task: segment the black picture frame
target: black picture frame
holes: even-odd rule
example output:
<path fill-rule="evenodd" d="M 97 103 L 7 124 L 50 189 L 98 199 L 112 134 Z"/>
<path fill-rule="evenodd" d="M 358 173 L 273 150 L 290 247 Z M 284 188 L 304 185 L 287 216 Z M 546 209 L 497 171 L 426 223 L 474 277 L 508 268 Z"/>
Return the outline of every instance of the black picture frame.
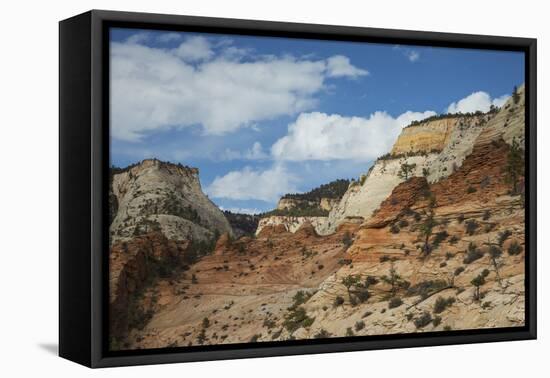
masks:
<path fill-rule="evenodd" d="M 335 26 L 213 18 L 93 10 L 60 22 L 59 27 L 59 128 L 60 181 L 59 204 L 59 352 L 60 356 L 89 367 L 102 367 L 273 356 L 442 345 L 536 339 L 536 131 L 536 39 Z M 376 336 L 191 347 L 109 352 L 107 347 L 108 313 L 108 269 L 107 194 L 109 159 L 109 80 L 108 27 L 136 28 L 313 39 L 375 42 L 397 44 L 517 51 L 525 52 L 526 113 L 526 267 L 526 325 L 522 327 Z"/>

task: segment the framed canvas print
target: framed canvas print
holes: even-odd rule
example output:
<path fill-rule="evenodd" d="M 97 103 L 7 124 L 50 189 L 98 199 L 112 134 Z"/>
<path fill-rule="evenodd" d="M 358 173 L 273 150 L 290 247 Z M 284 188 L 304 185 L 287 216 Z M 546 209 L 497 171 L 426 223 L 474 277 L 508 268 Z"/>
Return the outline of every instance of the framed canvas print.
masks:
<path fill-rule="evenodd" d="M 536 338 L 536 142 L 536 41 L 532 39 L 101 11 L 92 11 L 60 22 L 60 356 L 91 367 L 145 364 L 527 339 Z"/>

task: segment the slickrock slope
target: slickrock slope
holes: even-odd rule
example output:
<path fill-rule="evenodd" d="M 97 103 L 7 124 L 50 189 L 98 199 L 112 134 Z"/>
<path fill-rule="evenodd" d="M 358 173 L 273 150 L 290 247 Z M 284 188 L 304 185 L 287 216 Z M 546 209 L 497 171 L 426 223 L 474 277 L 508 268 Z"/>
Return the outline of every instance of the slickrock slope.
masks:
<path fill-rule="evenodd" d="M 501 136 L 508 135 L 508 141 L 522 138 L 523 128 L 518 127 L 515 132 L 508 133 L 504 124 L 492 123 L 490 134 L 484 131 L 473 144 L 473 149 L 456 172 L 434 184 L 429 184 L 425 178 L 415 177 L 398 185 L 375 213 L 356 233 L 347 255 L 350 262 L 320 285 L 319 289 L 302 307 L 306 316 L 314 321 L 292 333 L 283 332 L 282 337 L 310 338 L 319 335 L 329 336 L 362 335 L 482 328 L 523 326 L 525 319 L 525 238 L 523 201 L 520 194 L 511 194 L 511 185 L 507 178 L 506 167 L 512 147 Z M 515 113 L 514 104 L 508 103 L 500 112 Z M 351 285 L 349 289 L 344 285 L 346 278 Z"/>
<path fill-rule="evenodd" d="M 149 348 L 170 345 L 187 345 L 233 343 L 279 339 L 282 333 L 278 324 L 283 321 L 288 308 L 294 301 L 293 297 L 299 292 L 305 297 L 314 292 L 323 281 L 338 270 L 344 262 L 347 236 L 353 228 L 343 229 L 332 235 L 324 237 L 318 235 L 311 224 L 305 224 L 293 234 L 280 227 L 266 227 L 256 239 L 245 237 L 232 241 L 226 234 L 220 238 L 212 255 L 203 258 L 180 275 L 157 283 L 150 291 L 160 305 L 159 309 L 143 329 L 135 329 L 125 341 L 130 348 Z"/>
<path fill-rule="evenodd" d="M 111 242 L 116 242 L 120 240 L 128 240 L 135 236 L 158 230 L 162 232 L 168 239 L 183 240 L 209 240 L 216 234 L 227 232 L 231 233 L 231 227 L 221 211 L 203 193 L 199 182 L 197 169 L 163 162 L 155 159 L 149 159 L 113 175 L 112 182 L 112 193 L 117 211 L 110 228 L 111 234 Z"/>
<path fill-rule="evenodd" d="M 416 165 L 410 175 L 415 176 L 427 175 L 428 181 L 433 182 L 449 175 L 460 166 L 463 160 L 471 151 L 474 142 L 486 123 L 493 116 L 490 114 L 477 114 L 473 115 L 452 115 L 441 119 L 427 120 L 404 128 L 394 145 L 391 153 L 378 159 L 371 168 L 367 174 L 358 181 L 352 182 L 339 203 L 330 212 L 326 223 L 318 229 L 321 234 L 328 234 L 334 231 L 341 223 L 353 218 L 362 217 L 365 221 L 380 204 L 403 179 L 398 174 L 403 164 Z"/>

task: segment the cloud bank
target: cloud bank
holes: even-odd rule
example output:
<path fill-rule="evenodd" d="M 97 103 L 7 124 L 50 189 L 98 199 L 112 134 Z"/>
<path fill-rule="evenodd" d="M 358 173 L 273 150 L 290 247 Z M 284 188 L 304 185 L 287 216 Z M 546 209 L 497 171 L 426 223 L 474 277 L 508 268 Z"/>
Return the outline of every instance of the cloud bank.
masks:
<path fill-rule="evenodd" d="M 278 160 L 302 161 L 307 160 L 335 160 L 350 159 L 366 161 L 375 159 L 379 156 L 389 151 L 403 127 L 416 120 L 420 120 L 436 114 L 434 111 L 416 112 L 408 111 L 395 118 L 385 112 L 378 111 L 372 114 L 367 118 L 357 117 L 346 117 L 335 114 L 330 115 L 318 112 L 300 114 L 296 121 L 289 125 L 287 135 L 275 142 L 271 149 L 272 156 Z"/>
<path fill-rule="evenodd" d="M 283 194 L 297 192 L 296 184 L 299 179 L 291 173 L 281 164 L 277 164 L 266 170 L 255 170 L 248 166 L 240 170 L 232 171 L 223 176 L 218 176 L 214 180 L 206 189 L 206 193 L 210 196 L 216 198 L 223 198 L 237 200 L 260 200 L 268 202 L 276 202 Z"/>
<path fill-rule="evenodd" d="M 325 89 L 325 81 L 330 78 L 357 78 L 367 75 L 368 71 L 353 66 L 347 57 L 340 55 L 318 60 L 299 59 L 291 56 L 246 56 L 246 50 L 236 48 L 227 43 L 214 46 L 205 37 L 192 37 L 184 39 L 176 48 L 149 47 L 143 43 L 148 40 L 148 35 L 138 34 L 123 42 L 111 42 L 111 121 L 113 138 L 126 141 L 139 141 L 145 134 L 164 129 L 180 127 L 200 126 L 205 135 L 223 135 L 258 122 L 286 115 L 294 115 L 314 108 L 317 104 L 317 95 Z M 164 42 L 177 40 L 175 35 L 167 35 Z"/>

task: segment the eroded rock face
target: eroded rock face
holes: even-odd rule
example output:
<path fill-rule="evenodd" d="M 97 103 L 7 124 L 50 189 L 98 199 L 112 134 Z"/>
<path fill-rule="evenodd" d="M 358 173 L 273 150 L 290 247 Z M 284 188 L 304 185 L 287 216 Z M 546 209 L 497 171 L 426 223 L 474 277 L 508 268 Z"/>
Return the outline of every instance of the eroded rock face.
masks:
<path fill-rule="evenodd" d="M 317 230 L 323 225 L 327 218 L 328 217 L 304 217 L 282 216 L 269 216 L 261 219 L 259 223 L 256 231 L 256 235 L 260 235 L 264 228 L 269 227 L 282 226 L 286 231 L 294 233 L 304 224 L 309 223 Z"/>
<path fill-rule="evenodd" d="M 125 336 L 133 325 L 131 318 L 138 312 L 148 312 L 140 307 L 144 304 L 137 303 L 144 290 L 154 281 L 159 272 L 159 267 L 173 267 L 184 265 L 189 259 L 189 242 L 168 240 L 161 232 L 154 232 L 136 237 L 129 241 L 122 241 L 112 246 L 109 257 L 110 283 L 109 287 L 110 319 L 110 331 L 112 336 L 120 338 Z"/>
<path fill-rule="evenodd" d="M 318 231 L 323 234 L 334 232 L 338 225 L 351 217 L 361 217 L 366 220 L 370 218 L 373 212 L 398 184 L 405 180 L 398 175 L 403 164 L 415 165 L 409 176 L 425 176 L 429 182 L 435 182 L 449 175 L 459 168 L 466 156 L 471 152 L 474 142 L 487 123 L 494 116 L 489 114 L 458 116 L 437 120 L 422 122 L 417 125 L 404 128 L 394 145 L 391 153 L 377 160 L 367 174 L 359 181 L 353 182 L 338 204 L 334 206 L 330 212 L 326 223 Z"/>
<path fill-rule="evenodd" d="M 163 162 L 155 159 L 149 159 L 120 173 L 112 175 L 112 192 L 117 202 L 117 211 L 110 228 L 111 234 L 111 242 L 130 239 L 135 236 L 157 230 L 162 232 L 167 238 L 177 240 L 207 240 L 212 238 L 215 233 L 220 234 L 225 232 L 232 233 L 231 227 L 221 211 L 203 193 L 199 182 L 197 169 Z"/>

